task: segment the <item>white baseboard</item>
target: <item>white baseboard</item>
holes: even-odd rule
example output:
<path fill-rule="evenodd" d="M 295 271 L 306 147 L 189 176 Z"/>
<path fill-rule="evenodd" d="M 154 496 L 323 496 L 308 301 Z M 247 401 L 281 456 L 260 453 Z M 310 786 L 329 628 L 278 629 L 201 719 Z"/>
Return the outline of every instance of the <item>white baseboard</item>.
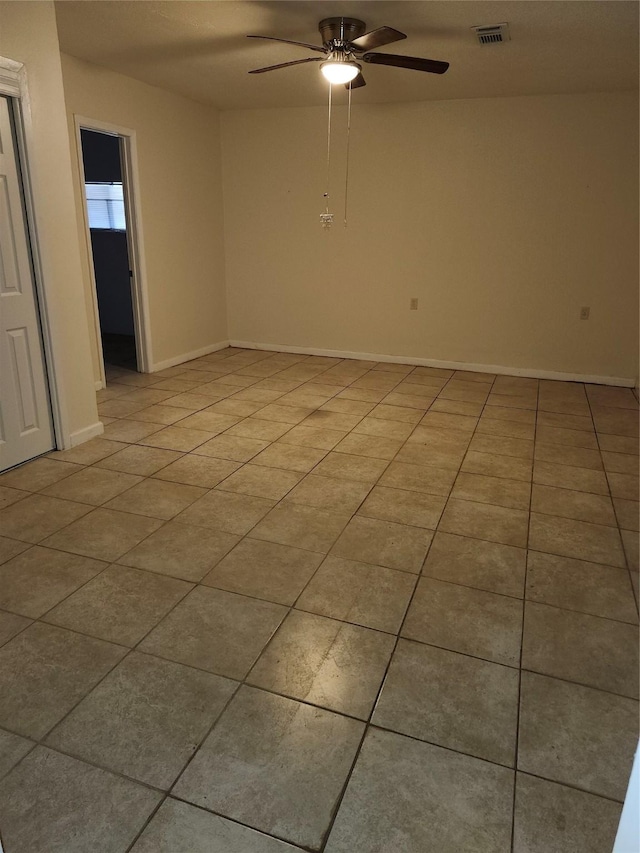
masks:
<path fill-rule="evenodd" d="M 374 353 L 365 353 L 270 344 L 234 340 L 230 340 L 227 345 L 239 348 L 256 349 L 340 358 L 403 364 L 486 373 L 552 380 L 599 384 L 633 388 L 636 380 L 632 378 L 581 374 L 526 368 L 509 367 L 502 365 L 468 363 Z"/>
<path fill-rule="evenodd" d="M 176 356 L 151 365 L 149 372 L 154 373 L 212 353 L 229 346 L 229 342 L 224 340 L 193 351 Z"/>
<path fill-rule="evenodd" d="M 105 386 L 105 384 L 101 381 L 103 380 L 96 380 L 94 384 L 96 392 L 97 391 L 102 390 Z"/>
<path fill-rule="evenodd" d="M 104 433 L 104 426 L 102 422 L 97 422 L 70 434 L 69 439 L 70 443 L 70 447 L 74 447 Z"/>

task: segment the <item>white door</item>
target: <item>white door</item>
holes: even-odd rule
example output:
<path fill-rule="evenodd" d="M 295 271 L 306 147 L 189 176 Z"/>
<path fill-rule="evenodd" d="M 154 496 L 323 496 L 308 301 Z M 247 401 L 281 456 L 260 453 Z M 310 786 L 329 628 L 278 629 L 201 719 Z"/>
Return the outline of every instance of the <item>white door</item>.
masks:
<path fill-rule="evenodd" d="M 39 318 L 17 164 L 16 152 L 7 99 L 0 96 L 0 472 L 54 448 L 54 440 Z"/>

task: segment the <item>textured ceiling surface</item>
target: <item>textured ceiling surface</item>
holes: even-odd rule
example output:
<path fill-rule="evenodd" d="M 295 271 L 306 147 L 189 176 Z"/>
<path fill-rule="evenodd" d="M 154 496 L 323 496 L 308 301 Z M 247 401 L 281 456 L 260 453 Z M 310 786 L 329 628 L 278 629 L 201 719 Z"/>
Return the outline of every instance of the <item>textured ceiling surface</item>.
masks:
<path fill-rule="evenodd" d="M 318 24 L 321 18 L 342 15 L 365 20 L 368 30 L 387 24 L 406 33 L 409 38 L 378 51 L 450 61 L 450 70 L 442 76 L 395 68 L 365 65 L 366 86 L 353 94 L 361 104 L 543 94 L 631 90 L 638 86 L 638 3 L 619 0 L 500 0 L 496 2 L 457 0 L 364 0 L 311 2 L 258 0 L 162 0 L 61 0 L 55 4 L 62 51 L 151 84 L 223 109 L 266 107 L 309 106 L 326 103 L 326 85 L 316 63 L 250 76 L 248 70 L 314 55 L 303 48 L 272 42 L 245 39 L 246 33 L 269 35 L 321 45 Z M 512 40 L 501 45 L 479 46 L 470 27 L 509 22 Z"/>

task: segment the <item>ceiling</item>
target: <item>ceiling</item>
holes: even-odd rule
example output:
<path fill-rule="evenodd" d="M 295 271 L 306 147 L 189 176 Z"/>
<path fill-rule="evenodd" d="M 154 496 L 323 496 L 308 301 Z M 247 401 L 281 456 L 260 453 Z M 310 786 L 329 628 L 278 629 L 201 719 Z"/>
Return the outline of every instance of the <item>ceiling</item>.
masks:
<path fill-rule="evenodd" d="M 320 105 L 326 102 L 326 85 L 315 63 L 249 76 L 248 70 L 314 55 L 305 49 L 275 42 L 245 39 L 246 33 L 269 35 L 321 45 L 317 25 L 321 18 L 340 15 L 361 18 L 370 30 L 386 24 L 407 33 L 408 39 L 378 50 L 450 61 L 450 70 L 442 76 L 396 68 L 367 65 L 363 68 L 368 85 L 353 94 L 361 104 L 525 95 L 630 90 L 638 87 L 638 3 L 625 0 L 477 0 L 365 0 L 305 2 L 298 0 L 197 0 L 59 0 L 56 7 L 61 48 L 64 52 L 221 109 Z M 506 22 L 510 25 L 511 41 L 500 45 L 480 47 L 469 27 Z"/>

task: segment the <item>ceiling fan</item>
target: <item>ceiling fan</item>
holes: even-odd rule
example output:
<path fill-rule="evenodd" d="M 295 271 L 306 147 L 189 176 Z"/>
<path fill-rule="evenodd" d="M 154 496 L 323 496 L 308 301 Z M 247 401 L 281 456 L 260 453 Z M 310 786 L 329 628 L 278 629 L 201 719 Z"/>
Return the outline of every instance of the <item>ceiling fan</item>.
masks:
<path fill-rule="evenodd" d="M 248 38 L 267 39 L 294 45 L 321 53 L 323 57 L 311 57 L 256 69 L 248 73 L 256 74 L 292 66 L 315 62 L 319 62 L 322 73 L 330 83 L 344 83 L 346 88 L 357 88 L 366 85 L 362 72 L 360 62 L 398 67 L 438 74 L 443 74 L 450 67 L 447 62 L 407 56 L 369 52 L 375 49 L 407 38 L 405 34 L 386 25 L 366 33 L 366 24 L 358 19 L 345 17 L 330 17 L 319 22 L 319 30 L 322 37 L 323 46 L 263 35 L 249 35 Z"/>

